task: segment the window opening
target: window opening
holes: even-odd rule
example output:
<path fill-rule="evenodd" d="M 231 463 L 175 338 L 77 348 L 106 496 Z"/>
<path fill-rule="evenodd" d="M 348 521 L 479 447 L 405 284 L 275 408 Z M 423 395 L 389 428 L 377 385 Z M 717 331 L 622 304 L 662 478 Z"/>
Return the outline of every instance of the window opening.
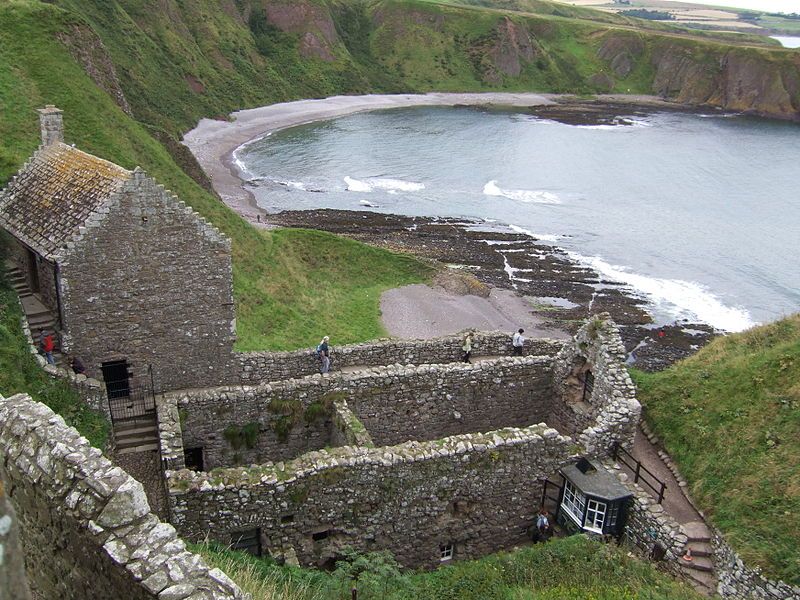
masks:
<path fill-rule="evenodd" d="M 242 550 L 254 556 L 261 556 L 262 552 L 260 534 L 260 529 L 255 529 L 230 533 L 230 542 L 229 547 L 233 550 Z"/>
<path fill-rule="evenodd" d="M 439 546 L 440 552 L 440 561 L 444 562 L 452 560 L 454 553 L 454 544 L 449 543 Z"/>
<path fill-rule="evenodd" d="M 283 515 L 280 520 L 282 524 L 292 523 L 293 522 L 295 518 L 293 514 L 291 515 Z"/>
<path fill-rule="evenodd" d="M 598 533 L 602 533 L 607 507 L 606 503 L 590 499 L 587 504 L 586 511 L 585 528 Z"/>
<path fill-rule="evenodd" d="M 320 541 L 325 539 L 329 537 L 331 532 L 330 530 L 323 530 L 325 531 L 321 531 L 314 533 L 312 533 L 312 539 L 315 541 Z"/>
<path fill-rule="evenodd" d="M 564 494 L 562 502 L 562 507 L 569 516 L 580 526 L 582 526 L 585 509 L 585 495 L 576 489 L 570 481 L 565 482 Z"/>
<path fill-rule="evenodd" d="M 595 378 L 591 371 L 586 371 L 584 378 L 584 388 L 583 392 L 582 401 L 585 402 L 590 398 L 593 392 Z"/>
<path fill-rule="evenodd" d="M 608 512 L 608 527 L 612 528 L 616 526 L 618 520 L 620 504 L 618 502 L 614 502 L 611 506 Z"/>

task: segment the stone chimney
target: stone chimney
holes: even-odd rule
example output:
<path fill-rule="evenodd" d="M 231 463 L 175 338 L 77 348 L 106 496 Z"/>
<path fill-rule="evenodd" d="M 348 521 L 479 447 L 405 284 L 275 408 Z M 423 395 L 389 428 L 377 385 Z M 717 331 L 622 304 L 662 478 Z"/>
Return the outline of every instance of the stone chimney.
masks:
<path fill-rule="evenodd" d="M 37 111 L 40 116 L 41 135 L 42 143 L 45 146 L 64 141 L 62 111 L 51 104 Z"/>

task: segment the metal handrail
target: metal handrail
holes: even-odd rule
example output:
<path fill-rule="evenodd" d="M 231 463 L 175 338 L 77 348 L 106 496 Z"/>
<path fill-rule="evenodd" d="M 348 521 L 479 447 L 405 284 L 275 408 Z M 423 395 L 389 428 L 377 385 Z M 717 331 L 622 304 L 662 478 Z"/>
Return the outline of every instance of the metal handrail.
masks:
<path fill-rule="evenodd" d="M 634 483 L 639 483 L 640 481 L 650 488 L 655 495 L 658 503 L 662 503 L 667 487 L 666 483 L 662 481 L 651 471 L 635 458 L 622 446 L 618 442 L 614 442 L 612 449 L 612 455 L 615 460 L 630 469 L 634 474 Z M 649 476 L 655 481 L 656 486 L 644 477 L 643 473 Z M 633 462 L 635 464 L 630 464 L 626 462 L 626 458 Z"/>

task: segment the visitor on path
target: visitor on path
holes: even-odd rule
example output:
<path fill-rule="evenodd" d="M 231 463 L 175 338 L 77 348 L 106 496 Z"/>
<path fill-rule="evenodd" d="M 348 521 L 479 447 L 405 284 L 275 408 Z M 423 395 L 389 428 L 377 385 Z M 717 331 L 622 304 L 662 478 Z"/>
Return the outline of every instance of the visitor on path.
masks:
<path fill-rule="evenodd" d="M 524 333 L 524 329 L 520 328 L 513 336 L 512 342 L 513 350 L 513 355 L 518 356 L 523 356 L 523 351 L 525 339 L 522 334 Z"/>
<path fill-rule="evenodd" d="M 543 506 L 538 513 L 536 526 L 540 534 L 544 536 L 548 534 L 550 528 L 549 515 L 547 510 Z"/>
<path fill-rule="evenodd" d="M 46 330 L 42 330 L 40 337 L 40 348 L 44 355 L 48 364 L 55 365 L 55 360 L 53 356 L 54 344 L 53 335 Z"/>
<path fill-rule="evenodd" d="M 324 374 L 329 372 L 331 363 L 330 358 L 329 336 L 324 336 L 316 349 L 316 353 L 320 359 L 321 366 L 320 367 L 320 372 Z"/>
<path fill-rule="evenodd" d="M 472 347 L 472 333 L 467 333 L 464 339 L 462 347 L 463 354 L 462 357 L 462 361 L 465 363 L 471 363 L 470 359 L 471 355 Z"/>
<path fill-rule="evenodd" d="M 81 374 L 85 375 L 86 369 L 82 362 L 78 357 L 74 356 L 71 360 L 70 365 L 73 371 L 76 375 Z"/>

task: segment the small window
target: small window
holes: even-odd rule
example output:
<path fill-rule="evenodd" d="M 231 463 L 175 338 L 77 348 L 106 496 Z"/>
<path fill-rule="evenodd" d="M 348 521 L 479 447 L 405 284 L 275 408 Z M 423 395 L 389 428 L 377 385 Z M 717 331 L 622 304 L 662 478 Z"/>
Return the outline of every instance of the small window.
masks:
<path fill-rule="evenodd" d="M 280 521 L 283 524 L 293 523 L 295 518 L 293 514 L 291 515 L 285 515 L 281 516 Z"/>
<path fill-rule="evenodd" d="M 603 525 L 605 518 L 607 506 L 606 503 L 594 500 L 589 500 L 586 509 L 586 513 L 585 528 L 598 533 L 602 533 Z"/>
<path fill-rule="evenodd" d="M 230 533 L 230 540 L 229 547 L 233 550 L 242 550 L 254 556 L 261 556 L 262 553 L 260 535 L 260 529 L 253 529 L 251 530 Z"/>
<path fill-rule="evenodd" d="M 607 523 L 609 528 L 614 528 L 617 524 L 618 519 L 619 515 L 619 510 L 620 506 L 618 502 L 614 502 L 611 506 L 608 512 L 608 519 Z"/>
<path fill-rule="evenodd" d="M 318 532 L 312 533 L 312 539 L 315 541 L 320 541 L 325 539 L 329 537 L 331 532 L 330 530 L 324 530 Z"/>
<path fill-rule="evenodd" d="M 440 561 L 444 562 L 452 560 L 454 553 L 454 544 L 450 543 L 449 544 L 439 545 L 440 553 Z"/>
<path fill-rule="evenodd" d="M 595 379 L 593 374 L 591 371 L 587 371 L 584 375 L 584 388 L 583 392 L 582 401 L 585 402 L 590 398 L 593 392 Z"/>

